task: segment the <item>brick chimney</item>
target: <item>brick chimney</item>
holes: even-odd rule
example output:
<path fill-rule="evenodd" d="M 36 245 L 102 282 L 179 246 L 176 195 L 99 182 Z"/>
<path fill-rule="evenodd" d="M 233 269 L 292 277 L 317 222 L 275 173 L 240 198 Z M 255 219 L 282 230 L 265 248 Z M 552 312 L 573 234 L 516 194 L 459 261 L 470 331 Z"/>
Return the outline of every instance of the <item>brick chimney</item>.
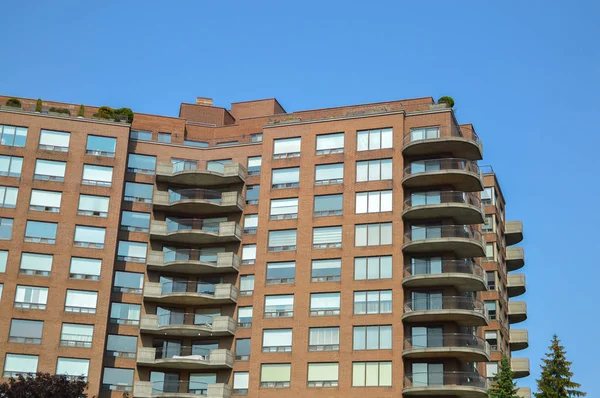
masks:
<path fill-rule="evenodd" d="M 213 104 L 213 102 L 212 98 L 202 97 L 197 97 L 196 99 L 196 103 L 197 105 L 212 106 Z"/>

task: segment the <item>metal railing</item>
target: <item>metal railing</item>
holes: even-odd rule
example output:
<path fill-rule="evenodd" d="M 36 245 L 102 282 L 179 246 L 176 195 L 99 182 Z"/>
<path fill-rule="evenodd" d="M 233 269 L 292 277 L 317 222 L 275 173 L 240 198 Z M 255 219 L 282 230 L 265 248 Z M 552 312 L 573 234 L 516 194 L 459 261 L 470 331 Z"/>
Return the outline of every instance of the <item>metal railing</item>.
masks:
<path fill-rule="evenodd" d="M 216 284 L 210 283 L 206 283 L 199 281 L 176 281 L 170 282 L 161 283 L 161 294 L 178 293 L 198 293 L 210 295 L 215 295 Z"/>
<path fill-rule="evenodd" d="M 208 395 L 208 383 L 201 382 L 195 381 L 160 381 L 156 382 L 152 382 L 152 394 L 171 393 L 184 393 L 198 395 Z"/>
<path fill-rule="evenodd" d="M 201 361 L 207 361 L 210 359 L 210 355 L 211 349 L 204 348 L 196 346 L 182 346 L 178 347 L 163 347 L 155 349 L 155 359 L 172 359 L 178 357 L 191 357 L 189 358 L 180 358 L 183 359 L 191 359 Z"/>
<path fill-rule="evenodd" d="M 201 219 L 190 218 L 192 219 L 166 219 L 167 227 L 167 231 L 170 232 L 188 230 L 199 230 L 211 232 L 218 232 L 221 222 L 208 221 Z"/>
<path fill-rule="evenodd" d="M 424 141 L 434 139 L 453 137 L 468 139 L 481 147 L 482 143 L 478 135 L 470 128 L 458 126 L 428 126 L 426 127 L 412 128 L 409 132 L 405 133 L 403 139 L 403 145 L 405 146 L 411 143 Z"/>
<path fill-rule="evenodd" d="M 204 200 L 212 202 L 219 204 L 222 202 L 222 192 L 213 190 L 201 189 L 178 189 L 174 190 L 169 190 L 169 202 L 171 203 L 184 200 Z"/>
<path fill-rule="evenodd" d="M 446 158 L 442 159 L 438 159 L 419 161 L 411 162 L 404 170 L 404 177 L 415 174 L 439 171 L 448 170 L 461 170 L 473 173 L 478 175 L 481 180 L 483 178 L 482 174 L 476 161 L 456 158 Z"/>
<path fill-rule="evenodd" d="M 476 240 L 485 243 L 483 236 L 480 231 L 476 229 L 473 225 L 439 225 L 437 226 L 429 226 L 415 227 L 404 233 L 404 241 L 405 243 L 422 240 L 444 238 L 463 238 Z"/>
<path fill-rule="evenodd" d="M 483 302 L 473 298 L 458 296 L 445 296 L 441 297 L 433 297 L 406 301 L 404 305 L 404 312 L 407 313 L 415 311 L 425 311 L 448 310 L 465 310 L 479 313 L 487 317 L 487 312 Z"/>
<path fill-rule="evenodd" d="M 488 379 L 476 373 L 471 372 L 444 371 L 446 372 L 429 372 L 406 374 L 404 378 L 404 388 L 419 387 L 438 387 L 442 386 L 453 387 L 473 387 L 486 390 L 490 387 L 490 383 Z"/>
<path fill-rule="evenodd" d="M 213 323 L 213 315 L 208 315 L 192 313 L 171 313 L 169 314 L 162 314 L 157 316 L 158 324 L 160 326 L 178 326 L 183 325 L 198 326 L 211 327 Z"/>
<path fill-rule="evenodd" d="M 408 337 L 404 339 L 404 350 L 416 349 L 439 348 L 469 348 L 484 351 L 488 354 L 490 353 L 490 346 L 483 338 L 467 333 L 446 333 L 442 334 L 431 334 Z"/>
<path fill-rule="evenodd" d="M 428 262 L 420 266 L 417 264 L 408 266 L 404 268 L 404 277 L 419 275 L 437 275 L 451 273 L 459 273 L 478 276 L 484 278 L 485 272 L 481 266 L 471 260 L 442 260 L 441 263 L 432 263 Z"/>
<path fill-rule="evenodd" d="M 422 192 L 420 198 L 418 193 L 412 195 L 404 201 L 404 210 L 417 206 L 437 205 L 449 203 L 464 204 L 471 205 L 483 209 L 483 207 L 479 198 L 476 194 L 456 191 L 442 191 L 435 194 L 428 192 Z"/>

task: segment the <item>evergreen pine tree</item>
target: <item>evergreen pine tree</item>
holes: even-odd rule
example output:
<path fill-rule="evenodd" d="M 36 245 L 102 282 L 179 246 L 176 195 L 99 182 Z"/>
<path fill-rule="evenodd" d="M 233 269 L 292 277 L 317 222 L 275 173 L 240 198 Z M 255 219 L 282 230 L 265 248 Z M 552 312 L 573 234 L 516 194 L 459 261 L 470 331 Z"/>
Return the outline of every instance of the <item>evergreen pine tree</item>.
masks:
<path fill-rule="evenodd" d="M 490 398 L 519 398 L 517 394 L 516 395 L 517 389 L 513 380 L 513 373 L 510 366 L 510 362 L 507 356 L 503 356 L 497 373 L 494 377 L 492 387 L 488 391 Z"/>
<path fill-rule="evenodd" d="M 586 393 L 579 391 L 580 384 L 572 381 L 571 378 L 573 374 L 570 370 L 571 362 L 566 360 L 566 352 L 555 334 L 550 345 L 550 352 L 545 354 L 546 358 L 541 361 L 543 361 L 541 377 L 537 380 L 538 392 L 534 393 L 536 398 L 564 398 L 581 397 L 586 396 Z"/>

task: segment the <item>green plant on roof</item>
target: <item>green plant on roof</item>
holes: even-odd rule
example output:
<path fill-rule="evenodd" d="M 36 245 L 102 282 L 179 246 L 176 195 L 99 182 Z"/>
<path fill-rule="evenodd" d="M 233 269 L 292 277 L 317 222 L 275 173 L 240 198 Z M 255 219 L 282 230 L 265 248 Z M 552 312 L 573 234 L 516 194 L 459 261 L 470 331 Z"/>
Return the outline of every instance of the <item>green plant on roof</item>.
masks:
<path fill-rule="evenodd" d="M 19 99 L 15 98 L 11 98 L 6 101 L 6 106 L 12 107 L 21 108 L 21 103 Z"/>
<path fill-rule="evenodd" d="M 80 117 L 84 117 L 85 115 L 85 108 L 83 104 L 81 104 L 78 111 L 77 116 Z"/>
<path fill-rule="evenodd" d="M 35 112 L 39 112 L 38 113 L 42 112 L 42 100 L 38 98 L 36 102 L 35 108 Z"/>
<path fill-rule="evenodd" d="M 453 108 L 454 104 L 454 101 L 452 97 L 448 96 L 444 96 L 440 98 L 439 98 L 437 102 L 439 104 L 440 104 L 444 103 L 448 105 L 448 107 Z"/>

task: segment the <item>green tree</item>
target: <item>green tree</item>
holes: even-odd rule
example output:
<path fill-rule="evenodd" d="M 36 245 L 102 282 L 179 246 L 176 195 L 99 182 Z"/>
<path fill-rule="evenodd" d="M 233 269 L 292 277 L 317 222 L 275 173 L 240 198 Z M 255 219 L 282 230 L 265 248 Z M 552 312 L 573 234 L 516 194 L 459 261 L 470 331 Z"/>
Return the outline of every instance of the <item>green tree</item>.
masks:
<path fill-rule="evenodd" d="M 81 377 L 71 380 L 63 375 L 54 375 L 39 372 L 35 374 L 30 374 L 25 377 L 20 375 L 16 378 L 10 378 L 8 382 L 0 383 L 0 398 L 21 398 L 25 397 L 34 398 L 54 398 L 58 397 L 65 398 L 73 398 L 88 397 L 84 392 L 88 385 L 85 378 Z"/>
<path fill-rule="evenodd" d="M 545 354 L 546 358 L 541 361 L 543 361 L 541 377 L 537 380 L 538 392 L 534 393 L 536 398 L 561 398 L 582 397 L 587 394 L 576 389 L 581 387 L 579 383 L 575 383 L 571 379 L 574 373 L 570 371 L 571 362 L 566 360 L 566 352 L 556 334 L 553 337 L 549 352 Z"/>
<path fill-rule="evenodd" d="M 507 356 L 503 356 L 501 360 L 498 372 L 494 377 L 492 387 L 488 391 L 490 398 L 519 398 L 517 394 L 516 395 L 517 389 L 513 380 L 513 373 L 510 366 L 510 362 Z"/>

